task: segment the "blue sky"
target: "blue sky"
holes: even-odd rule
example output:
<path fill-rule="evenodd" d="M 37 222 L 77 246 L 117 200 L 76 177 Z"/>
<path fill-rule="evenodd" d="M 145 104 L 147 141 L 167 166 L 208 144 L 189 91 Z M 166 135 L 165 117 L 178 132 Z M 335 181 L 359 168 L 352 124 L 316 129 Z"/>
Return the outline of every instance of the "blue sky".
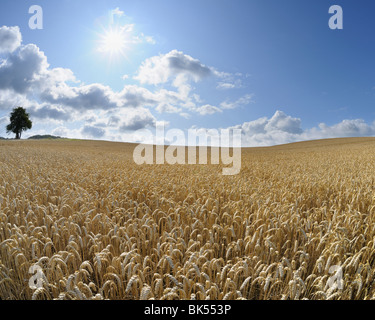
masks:
<path fill-rule="evenodd" d="M 39 0 L 34 3 L 25 0 L 2 0 L 0 6 L 0 39 L 9 39 L 0 43 L 0 136 L 6 136 L 5 127 L 10 111 L 17 105 L 24 105 L 32 116 L 34 127 L 24 137 L 35 134 L 55 134 L 63 136 L 122 141 L 137 141 L 137 129 L 152 128 L 158 123 L 164 123 L 170 128 L 239 128 L 243 130 L 244 144 L 250 146 L 267 145 L 322 138 L 375 135 L 375 73 L 375 40 L 373 36 L 375 28 L 375 2 L 368 0 L 356 1 L 245 0 L 133 1 Z M 335 4 L 343 7 L 344 30 L 332 30 L 328 27 L 329 7 Z M 43 30 L 29 29 L 29 8 L 33 3 L 43 8 Z"/>

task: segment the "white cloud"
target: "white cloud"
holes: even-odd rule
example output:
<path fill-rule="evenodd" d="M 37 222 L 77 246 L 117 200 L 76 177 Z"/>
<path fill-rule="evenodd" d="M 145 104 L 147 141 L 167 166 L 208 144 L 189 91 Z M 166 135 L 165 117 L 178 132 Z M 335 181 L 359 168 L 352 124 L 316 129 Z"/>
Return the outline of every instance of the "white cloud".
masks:
<path fill-rule="evenodd" d="M 94 126 L 86 125 L 82 128 L 81 132 L 83 136 L 91 138 L 103 138 L 106 132 L 105 131 L 103 128 L 96 127 Z"/>
<path fill-rule="evenodd" d="M 41 78 L 46 75 L 48 66 L 47 59 L 43 52 L 41 52 L 37 46 L 33 44 L 29 44 L 25 46 L 21 46 L 19 50 L 5 59 L 0 65 L 0 90 L 11 89 L 18 93 L 25 93 L 30 90 L 33 86 L 37 86 Z"/>
<path fill-rule="evenodd" d="M 232 83 L 224 82 L 219 82 L 218 86 L 217 84 L 217 89 L 223 89 L 223 90 L 227 89 L 231 89 L 236 88 L 236 85 Z"/>
<path fill-rule="evenodd" d="M 221 103 L 220 105 L 222 109 L 234 109 L 243 106 L 247 105 L 252 102 L 253 95 L 251 94 L 246 94 L 246 95 L 233 102 L 227 101 Z"/>
<path fill-rule="evenodd" d="M 140 43 L 156 44 L 156 43 L 155 39 L 151 36 L 147 36 L 143 33 L 142 32 L 138 34 L 135 30 L 135 24 L 125 24 L 118 28 L 118 30 L 124 39 L 124 43 L 128 45 L 129 44 L 142 44 Z"/>
<path fill-rule="evenodd" d="M 15 92 L 13 90 L 7 89 L 1 90 L 0 88 L 0 110 L 10 110 L 18 106 L 28 107 L 30 105 L 30 101 L 23 95 Z"/>
<path fill-rule="evenodd" d="M 274 115 L 267 123 L 265 126 L 265 131 L 267 132 L 280 131 L 294 134 L 298 134 L 302 133 L 301 124 L 301 120 L 297 118 L 291 118 L 293 117 L 287 115 L 283 112 L 278 110 Z"/>
<path fill-rule="evenodd" d="M 196 106 L 195 102 L 196 102 L 197 95 L 190 95 L 191 87 L 186 84 L 180 86 L 177 91 L 162 89 L 158 90 L 153 93 L 153 98 L 155 102 L 155 109 L 160 113 L 181 113 L 183 109 L 193 110 Z"/>
<path fill-rule="evenodd" d="M 330 126 L 322 123 L 317 127 L 309 129 L 303 130 L 301 126 L 301 119 L 292 117 L 281 111 L 276 111 L 274 115 L 270 118 L 265 117 L 231 127 L 229 129 L 242 129 L 242 143 L 244 147 L 268 146 L 308 140 L 348 137 L 375 136 L 375 123 L 371 124 L 367 124 L 364 120 L 359 119 L 353 120 L 344 120 L 337 124 Z"/>
<path fill-rule="evenodd" d="M 72 116 L 70 112 L 68 112 L 59 106 L 54 106 L 46 104 L 44 104 L 40 106 L 38 105 L 33 105 L 26 110 L 29 112 L 31 118 L 36 118 L 42 120 L 48 120 L 48 121 L 52 120 L 59 121 L 68 121 L 72 119 L 71 115 Z"/>
<path fill-rule="evenodd" d="M 4 127 L 9 121 L 9 117 L 5 116 L 4 117 L 0 117 L 0 128 Z"/>
<path fill-rule="evenodd" d="M 156 40 L 151 36 L 146 36 L 142 33 L 141 35 L 147 43 L 154 44 L 156 44 Z"/>
<path fill-rule="evenodd" d="M 3 53 L 11 53 L 15 51 L 21 44 L 22 40 L 22 36 L 20 30 L 18 26 L 10 27 L 4 26 L 0 28 L 0 54 Z"/>
<path fill-rule="evenodd" d="M 133 107 L 133 108 L 153 105 L 157 102 L 156 101 L 154 96 L 155 95 L 145 88 L 134 85 L 129 85 L 124 87 L 122 91 L 119 94 L 120 102 L 120 106 L 123 107 Z"/>
<path fill-rule="evenodd" d="M 185 112 L 181 112 L 179 115 L 184 118 L 186 119 L 190 119 L 191 117 L 191 115 L 190 114 Z"/>
<path fill-rule="evenodd" d="M 110 12 L 112 13 L 111 14 L 114 16 L 118 16 L 120 17 L 124 15 L 124 11 L 120 10 L 118 6 L 117 8 L 116 8 Z"/>
<path fill-rule="evenodd" d="M 134 131 L 146 128 L 150 128 L 155 127 L 156 123 L 156 118 L 152 115 L 148 109 L 138 108 L 140 109 L 130 109 L 126 111 L 126 115 L 124 112 L 117 114 L 120 120 L 118 130 L 121 132 Z"/>
<path fill-rule="evenodd" d="M 301 120 L 297 118 L 293 118 L 280 111 L 276 111 L 274 115 L 269 119 L 266 117 L 260 118 L 253 121 L 243 123 L 243 124 L 231 127 L 229 129 L 242 129 L 242 142 L 243 146 L 266 146 L 297 141 L 302 133 L 301 124 Z"/>
<path fill-rule="evenodd" d="M 243 77 L 244 76 L 240 73 L 233 74 L 221 72 L 217 73 L 218 77 L 222 79 L 222 80 L 218 82 L 217 89 L 222 90 L 235 89 L 242 88 L 244 87 L 242 79 Z"/>
<path fill-rule="evenodd" d="M 64 86 L 62 90 L 56 90 L 56 88 L 52 88 L 43 92 L 42 95 L 43 100 L 50 103 L 62 105 L 73 108 L 75 110 L 93 110 L 97 109 L 106 110 L 121 106 L 121 100 L 118 94 L 115 93 L 109 86 L 105 86 L 96 82 L 95 84 L 85 85 L 77 87 L 70 87 Z"/>
<path fill-rule="evenodd" d="M 68 134 L 69 130 L 66 127 L 62 126 L 56 128 L 52 131 L 52 135 L 53 135 L 61 137 L 68 137 L 69 133 Z"/>
<path fill-rule="evenodd" d="M 304 136 L 308 139 L 321 139 L 325 138 L 346 137 L 354 137 L 371 136 L 375 135 L 375 122 L 370 125 L 366 123 L 363 119 L 356 119 L 350 120 L 346 119 L 341 122 L 335 125 L 329 126 L 323 123 L 319 124 L 318 128 L 313 128 L 305 132 Z"/>
<path fill-rule="evenodd" d="M 155 109 L 158 113 L 179 113 L 183 110 L 180 108 L 176 107 L 173 105 L 169 103 L 165 103 L 161 102 L 162 103 L 159 103 Z"/>
<path fill-rule="evenodd" d="M 76 110 L 109 110 L 119 108 L 132 108 L 155 105 L 157 102 L 153 93 L 146 89 L 135 85 L 127 85 L 119 92 L 113 91 L 109 86 L 105 86 L 96 82 L 95 84 L 83 85 L 76 87 L 63 86 L 57 87 L 53 87 L 43 92 L 42 96 L 43 100 L 50 103 L 64 105 L 72 108 Z"/>
<path fill-rule="evenodd" d="M 46 69 L 43 73 L 38 76 L 39 82 L 38 80 L 39 92 L 46 91 L 55 96 L 64 95 L 69 91 L 70 86 L 66 83 L 69 82 L 76 84 L 79 84 L 81 81 L 77 80 L 72 70 L 64 68 L 56 68 L 52 69 Z"/>
<path fill-rule="evenodd" d="M 176 80 L 177 76 L 180 84 L 189 79 L 196 81 L 198 81 L 212 74 L 212 69 L 206 66 L 196 59 L 177 50 L 173 50 L 168 53 L 146 59 L 139 69 L 138 73 L 134 78 L 144 84 L 151 84 L 155 85 L 168 82 L 170 80 Z"/>
<path fill-rule="evenodd" d="M 201 115 L 211 115 L 217 113 L 221 113 L 222 111 L 222 110 L 215 106 L 214 106 L 207 104 L 197 108 L 196 109 L 195 111 L 199 113 Z"/>
<path fill-rule="evenodd" d="M 167 84 L 178 89 L 175 91 L 171 90 L 167 90 L 163 88 L 153 93 L 153 98 L 156 103 L 155 109 L 160 113 L 177 113 L 186 118 L 190 116 L 184 110 L 205 115 L 210 115 L 221 112 L 225 109 L 233 109 L 247 104 L 251 102 L 253 95 L 248 94 L 233 102 L 227 101 L 221 103 L 220 108 L 203 102 L 199 95 L 193 92 L 193 88 L 190 82 L 198 82 L 208 77 L 215 77 L 223 80 L 218 86 L 218 88 L 235 88 L 243 86 L 240 78 L 243 74 L 232 74 L 224 72 L 220 72 L 213 68 L 205 65 L 197 59 L 176 50 L 173 50 L 168 53 L 155 56 L 145 60 L 140 67 L 137 74 L 134 78 L 142 84 L 147 84 L 156 85 Z"/>
<path fill-rule="evenodd" d="M 121 133 L 126 133 L 137 130 L 147 128 L 154 128 L 157 121 L 155 117 L 151 113 L 149 109 L 140 107 L 138 108 L 119 108 L 106 111 L 92 112 L 87 113 L 86 115 L 79 120 L 85 122 L 85 129 L 81 132 L 87 136 L 89 135 L 93 137 L 102 138 L 106 137 L 109 141 L 109 137 Z"/>

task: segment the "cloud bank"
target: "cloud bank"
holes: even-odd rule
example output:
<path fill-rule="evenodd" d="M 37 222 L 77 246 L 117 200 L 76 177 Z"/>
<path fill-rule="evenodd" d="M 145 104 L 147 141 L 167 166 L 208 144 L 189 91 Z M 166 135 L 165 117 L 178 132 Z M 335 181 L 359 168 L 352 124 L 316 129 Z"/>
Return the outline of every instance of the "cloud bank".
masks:
<path fill-rule="evenodd" d="M 242 129 L 242 145 L 246 147 L 269 146 L 309 140 L 349 137 L 375 136 L 375 122 L 371 124 L 367 124 L 364 120 L 360 119 L 350 120 L 344 120 L 337 124 L 330 126 L 322 123 L 315 127 L 303 130 L 301 126 L 302 122 L 300 118 L 294 118 L 286 114 L 282 111 L 278 110 L 271 118 L 264 117 L 253 121 L 241 123 L 243 124 L 230 127 L 228 129 Z"/>
<path fill-rule="evenodd" d="M 22 40 L 22 36 L 20 30 L 18 26 L 12 27 L 11 27 L 4 26 L 0 28 L 0 53 L 11 53 L 17 49 L 21 44 Z"/>
<path fill-rule="evenodd" d="M 203 64 L 198 60 L 177 50 L 172 50 L 171 52 L 152 57 L 143 62 L 143 63 L 139 69 L 138 73 L 134 78 L 142 84 L 151 84 L 155 85 L 165 83 L 173 78 L 176 82 L 191 79 L 197 82 L 209 76 L 213 73 L 213 70 Z"/>

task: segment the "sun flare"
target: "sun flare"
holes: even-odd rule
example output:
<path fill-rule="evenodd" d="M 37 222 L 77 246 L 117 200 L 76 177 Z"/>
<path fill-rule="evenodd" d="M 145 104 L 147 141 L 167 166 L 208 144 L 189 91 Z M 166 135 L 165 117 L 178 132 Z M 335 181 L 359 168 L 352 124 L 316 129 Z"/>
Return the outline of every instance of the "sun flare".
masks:
<path fill-rule="evenodd" d="M 121 29 L 111 29 L 113 28 L 106 30 L 100 37 L 99 47 L 98 50 L 103 53 L 108 54 L 112 57 L 113 56 L 124 55 L 125 53 L 126 48 L 127 44 L 126 33 Z"/>

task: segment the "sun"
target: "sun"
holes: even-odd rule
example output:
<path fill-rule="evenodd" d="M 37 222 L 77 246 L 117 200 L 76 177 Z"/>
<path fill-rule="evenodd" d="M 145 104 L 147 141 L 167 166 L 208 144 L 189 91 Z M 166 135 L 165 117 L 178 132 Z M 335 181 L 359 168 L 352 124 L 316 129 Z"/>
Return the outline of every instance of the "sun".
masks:
<path fill-rule="evenodd" d="M 128 43 L 127 38 L 127 34 L 123 29 L 119 28 L 111 28 L 105 31 L 99 36 L 99 40 L 98 51 L 110 55 L 110 57 L 125 55 Z"/>

